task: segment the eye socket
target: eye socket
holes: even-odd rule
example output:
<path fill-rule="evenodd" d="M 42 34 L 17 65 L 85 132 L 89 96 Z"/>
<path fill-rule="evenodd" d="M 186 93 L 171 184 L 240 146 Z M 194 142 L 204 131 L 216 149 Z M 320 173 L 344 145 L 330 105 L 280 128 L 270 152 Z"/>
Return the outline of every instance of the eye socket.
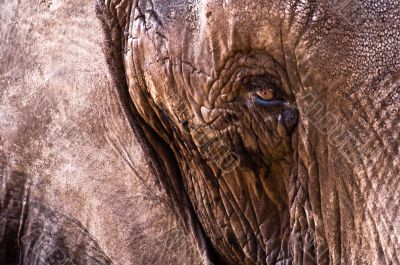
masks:
<path fill-rule="evenodd" d="M 242 80 L 244 88 L 246 88 L 248 92 L 252 93 L 258 97 L 263 100 L 267 100 L 268 101 L 276 99 L 280 96 L 281 96 L 280 89 L 278 88 L 280 83 L 279 80 L 274 77 L 267 75 L 261 75 L 259 76 L 251 76 L 247 77 Z"/>

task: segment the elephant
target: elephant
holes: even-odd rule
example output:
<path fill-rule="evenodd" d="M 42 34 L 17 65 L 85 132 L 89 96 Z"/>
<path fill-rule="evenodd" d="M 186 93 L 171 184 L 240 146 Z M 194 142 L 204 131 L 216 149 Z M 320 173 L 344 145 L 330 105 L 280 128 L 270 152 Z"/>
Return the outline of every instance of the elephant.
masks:
<path fill-rule="evenodd" d="M 5 27 L 11 41 L 1 46 L 3 64 L 14 70 L 0 82 L 7 87 L 2 95 L 2 120 L 0 144 L 1 186 L 1 264 L 278 264 L 400 264 L 399 168 L 400 90 L 400 5 L 395 1 L 338 0 L 305 1 L 221 0 L 184 1 L 140 0 L 96 0 L 94 11 L 88 1 L 79 5 L 70 0 L 65 3 L 53 1 L 34 8 L 25 3 L 4 4 L 17 22 Z M 15 26 L 25 23 L 24 17 L 33 14 L 37 25 L 24 28 Z M 26 39 L 28 31 L 37 33 Z M 15 52 L 20 58 L 10 59 Z"/>

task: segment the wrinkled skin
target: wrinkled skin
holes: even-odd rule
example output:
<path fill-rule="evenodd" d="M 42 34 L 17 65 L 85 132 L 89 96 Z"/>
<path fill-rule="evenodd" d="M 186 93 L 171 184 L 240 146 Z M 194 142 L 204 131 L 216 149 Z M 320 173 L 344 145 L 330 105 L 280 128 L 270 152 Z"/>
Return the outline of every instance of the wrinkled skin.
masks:
<path fill-rule="evenodd" d="M 185 1 L 106 1 L 100 3 L 98 12 L 106 28 L 105 35 L 108 42 L 108 57 L 120 88 L 131 101 L 128 112 L 140 118 L 139 124 L 149 145 L 158 152 L 155 156 L 164 172 L 163 180 L 172 190 L 183 188 L 193 208 L 194 222 L 199 223 L 204 231 L 192 230 L 201 248 L 211 261 L 215 256 L 206 252 L 214 247 L 219 258 L 230 264 L 399 264 L 400 238 L 398 208 L 399 180 L 399 81 L 400 7 L 397 2 L 363 1 L 353 13 L 358 20 L 343 14 L 350 7 L 339 8 L 329 1 Z M 231 166 L 219 162 L 227 158 L 208 154 L 211 139 L 232 152 Z M 168 185 L 177 178 L 183 183 L 179 187 Z"/>
<path fill-rule="evenodd" d="M 399 169 L 399 151 L 400 29 L 400 6 L 394 1 L 380 2 L 362 1 L 352 18 L 330 1 L 227 1 L 99 0 L 95 8 L 102 27 L 91 20 L 83 23 L 90 12 L 68 1 L 57 10 L 42 17 L 43 9 L 23 3 L 9 9 L 15 22 L 4 26 L 11 42 L 2 44 L 3 64 L 16 71 L 0 75 L 6 88 L 2 95 L 1 154 L 1 227 L 0 264 L 30 264 L 50 258 L 48 249 L 60 248 L 77 264 L 198 264 L 199 260 L 207 264 L 400 264 Z M 169 227 L 177 227 L 180 244 L 169 244 Z M 36 27 L 13 27 L 33 14 Z M 50 235 L 46 247 L 38 248 L 36 233 Z M 105 63 L 99 48 L 101 34 L 104 40 Z M 39 85 L 32 82 L 42 79 L 52 81 Z M 80 14 L 80 20 L 69 20 L 72 14 Z M 73 53 L 91 45 L 87 53 Z M 196 253 L 181 250 L 196 248 Z M 58 39 L 62 31 L 68 37 Z M 89 0 L 81 5 L 89 8 Z"/>
<path fill-rule="evenodd" d="M 123 112 L 107 69 L 102 50 L 102 28 L 96 16 L 93 0 L 77 1 L 8 1 L 0 1 L 0 265 L 60 265 L 199 264 L 200 258 L 192 237 L 186 233 L 171 209 L 168 197 L 151 171 L 145 150 L 138 141 Z"/>

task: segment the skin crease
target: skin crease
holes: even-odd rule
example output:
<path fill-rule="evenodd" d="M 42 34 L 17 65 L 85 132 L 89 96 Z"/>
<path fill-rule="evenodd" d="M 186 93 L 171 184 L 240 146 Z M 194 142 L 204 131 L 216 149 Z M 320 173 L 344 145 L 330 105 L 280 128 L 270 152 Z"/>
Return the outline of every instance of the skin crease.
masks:
<path fill-rule="evenodd" d="M 210 1 L 190 2 L 138 1 L 117 3 L 106 1 L 111 16 L 123 31 L 123 40 L 118 47 L 124 52 L 122 57 L 129 95 L 138 114 L 174 153 L 187 194 L 205 234 L 194 234 L 195 238 L 207 237 L 218 254 L 228 264 L 399 264 L 399 218 L 397 214 L 399 187 L 399 144 L 397 131 L 399 127 L 399 31 L 400 7 L 395 2 L 361 1 L 354 13 L 360 17 L 357 21 L 343 14 L 347 11 L 331 1 L 275 1 Z M 208 137 L 216 134 L 226 147 L 238 155 L 239 165 L 231 171 L 221 171 L 195 138 L 197 128 L 209 128 Z M 257 77 L 271 89 L 271 85 L 262 78 L 275 82 L 275 91 L 282 95 L 274 100 L 260 98 L 257 91 L 248 90 L 243 79 Z M 182 102 L 191 118 L 182 123 L 177 108 Z M 288 118 L 281 118 L 289 111 Z"/>

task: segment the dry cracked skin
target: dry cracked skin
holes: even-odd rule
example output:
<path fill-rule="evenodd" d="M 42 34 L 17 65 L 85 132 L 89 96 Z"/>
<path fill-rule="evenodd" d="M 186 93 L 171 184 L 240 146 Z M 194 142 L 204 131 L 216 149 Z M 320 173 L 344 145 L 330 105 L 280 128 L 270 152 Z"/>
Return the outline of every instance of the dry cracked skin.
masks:
<path fill-rule="evenodd" d="M 400 3 L 396 1 L 338 0 L 334 1 L 196 0 L 97 0 L 94 9 L 80 9 L 71 0 L 63 4 L 53 0 L 46 8 L 60 13 L 37 19 L 42 27 L 44 45 L 55 47 L 54 43 L 70 47 L 69 51 L 49 50 L 50 58 L 60 55 L 65 60 L 54 60 L 52 68 L 60 69 L 56 83 L 43 85 L 44 91 L 30 83 L 35 69 L 29 58 L 37 59 L 37 79 L 45 75 L 50 59 L 30 51 L 25 45 L 32 44 L 45 55 L 41 38 L 28 38 L 15 52 L 11 43 L 1 45 L 5 55 L 21 54 L 23 65 L 17 66 L 27 72 L 25 84 L 29 93 L 20 92 L 21 81 L 11 79 L 16 73 L 4 74 L 5 91 L 2 96 L 4 118 L 14 113 L 23 113 L 15 118 L 15 134 L 5 133 L 0 142 L 3 174 L 0 213 L 0 264 L 35 264 L 46 261 L 57 264 L 269 264 L 327 264 L 400 264 L 399 165 L 400 98 Z M 24 16 L 39 11 L 22 4 L 22 8 L 21 25 Z M 19 29 L 11 23 L 5 29 L 22 33 L 36 30 Z M 24 99 L 33 94 L 34 109 Z M 68 14 L 80 14 L 79 19 L 68 21 Z M 49 42 L 61 34 L 67 36 L 56 42 Z M 5 121 L 1 132 L 11 128 Z M 43 95 L 50 99 L 40 106 Z M 71 88 L 70 82 L 77 79 L 79 83 Z M 10 59 L 0 59 L 11 67 Z M 80 32 L 68 35 L 70 28 Z M 20 112 L 7 111 L 12 107 Z M 89 8 L 88 0 L 82 6 Z"/>

